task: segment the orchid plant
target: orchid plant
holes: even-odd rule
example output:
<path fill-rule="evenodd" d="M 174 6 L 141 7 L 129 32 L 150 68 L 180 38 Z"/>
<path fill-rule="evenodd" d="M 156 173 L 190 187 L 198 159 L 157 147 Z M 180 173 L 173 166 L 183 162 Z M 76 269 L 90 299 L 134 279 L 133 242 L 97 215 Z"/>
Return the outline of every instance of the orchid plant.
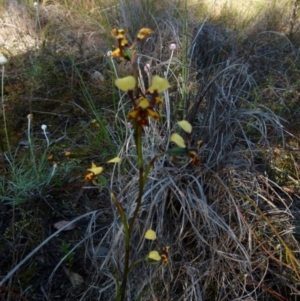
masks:
<path fill-rule="evenodd" d="M 137 64 L 137 54 L 136 47 L 140 41 L 145 39 L 154 32 L 149 28 L 142 28 L 138 33 L 134 42 L 130 44 L 126 37 L 126 29 L 115 29 L 111 31 L 112 36 L 117 39 L 117 45 L 114 51 L 110 53 L 112 59 L 117 58 L 131 63 L 132 69 L 132 74 L 125 77 L 116 79 L 115 84 L 118 89 L 126 93 L 131 101 L 132 105 L 132 110 L 127 113 L 127 121 L 132 123 L 134 134 L 134 140 L 136 147 L 138 169 L 139 187 L 139 192 L 136 201 L 135 209 L 131 218 L 128 218 L 124 209 L 112 191 L 110 191 L 111 198 L 120 216 L 124 228 L 125 244 L 125 258 L 121 275 L 116 275 L 116 301 L 125 301 L 128 275 L 138 262 L 144 260 L 150 263 L 161 262 L 168 265 L 169 259 L 169 246 L 161 245 L 157 242 L 159 249 L 150 251 L 147 256 L 135 261 L 131 261 L 131 254 L 132 250 L 131 241 L 132 232 L 141 207 L 143 194 L 148 175 L 156 159 L 165 154 L 169 154 L 176 157 L 178 155 L 186 155 L 190 158 L 192 163 L 199 164 L 199 159 L 197 156 L 197 151 L 200 147 L 192 147 L 188 141 L 186 144 L 184 139 L 180 135 L 173 133 L 169 140 L 177 145 L 163 153 L 156 154 L 150 162 L 146 165 L 143 159 L 142 144 L 142 140 L 143 128 L 149 126 L 149 118 L 160 120 L 160 115 L 155 108 L 164 102 L 160 94 L 170 88 L 170 84 L 166 78 L 154 75 L 148 88 L 143 90 L 139 84 L 139 74 Z M 88 170 L 85 180 L 97 184 L 96 180 L 98 175 L 104 172 L 108 163 L 120 163 L 120 158 L 117 157 L 107 162 L 104 166 L 97 166 L 94 162 Z M 192 126 L 186 121 L 182 121 L 177 124 L 190 136 L 192 131 Z M 156 232 L 149 228 L 145 233 L 145 239 L 157 241 Z M 151 68 L 147 66 L 147 74 Z M 174 48 L 174 45 L 172 45 L 172 56 Z M 119 285 L 119 278 L 122 283 Z"/>

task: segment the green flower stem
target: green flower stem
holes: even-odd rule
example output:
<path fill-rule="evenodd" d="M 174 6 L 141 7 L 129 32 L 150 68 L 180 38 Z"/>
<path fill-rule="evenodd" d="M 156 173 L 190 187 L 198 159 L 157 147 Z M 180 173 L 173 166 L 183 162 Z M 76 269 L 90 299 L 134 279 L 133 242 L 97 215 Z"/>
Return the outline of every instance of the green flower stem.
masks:
<path fill-rule="evenodd" d="M 114 203 L 121 218 L 122 223 L 124 227 L 125 237 L 125 257 L 124 270 L 122 282 L 120 289 L 118 283 L 117 284 L 117 293 L 116 300 L 119 301 L 124 301 L 125 299 L 125 295 L 126 289 L 127 279 L 129 272 L 130 249 L 130 233 L 129 229 L 126 215 L 120 203 L 112 192 L 113 191 L 110 191 L 111 197 Z M 118 279 L 115 280 L 118 282 Z"/>
<path fill-rule="evenodd" d="M 137 102 L 139 99 L 139 94 L 138 77 L 138 73 L 137 58 L 136 51 L 133 51 L 132 54 L 131 62 L 133 75 L 136 81 L 135 88 L 135 98 Z"/>
<path fill-rule="evenodd" d="M 142 201 L 142 197 L 145 184 L 149 173 L 154 163 L 157 159 L 166 153 L 157 154 L 159 155 L 154 156 L 147 166 L 144 174 L 143 171 L 143 159 L 141 137 L 142 139 L 142 127 L 138 127 L 137 122 L 134 123 L 135 136 L 135 140 L 137 148 L 138 161 L 139 171 L 139 192 L 136 204 L 136 208 L 133 215 L 128 228 L 125 227 L 124 222 L 127 227 L 127 220 L 122 218 L 122 222 L 124 226 L 125 232 L 125 258 L 123 279 L 120 290 L 121 297 L 121 301 L 125 300 L 126 285 L 127 281 L 128 275 L 133 268 L 140 262 L 145 259 L 140 259 L 136 261 L 129 265 L 130 253 L 130 239 L 131 233 L 141 205 Z"/>
<path fill-rule="evenodd" d="M 125 234 L 125 256 L 124 269 L 122 283 L 120 289 L 120 300 L 117 295 L 117 300 L 124 301 L 125 299 L 126 288 L 128 275 L 131 270 L 139 261 L 134 262 L 130 266 L 130 239 L 132 230 L 140 208 L 142 203 L 143 192 L 147 177 L 144 176 L 143 164 L 142 141 L 142 126 L 138 126 L 137 120 L 134 120 L 134 137 L 136 145 L 136 150 L 138 159 L 139 177 L 139 193 L 136 202 L 136 207 L 133 214 L 128 227 L 126 216 L 124 221 L 122 220 L 123 225 L 126 224 Z M 136 53 L 137 52 L 133 51 L 132 56 L 131 62 L 132 66 L 133 74 L 136 80 L 135 93 L 134 97 L 135 101 L 139 101 L 138 73 Z M 148 170 L 147 176 L 149 172 Z"/>
<path fill-rule="evenodd" d="M 125 296 L 127 281 L 128 275 L 130 271 L 129 267 L 130 257 L 130 233 L 127 227 L 127 231 L 125 230 L 125 256 L 124 269 L 122 283 L 120 289 L 120 300 L 123 301 L 125 300 Z M 127 225 L 127 219 L 125 222 L 126 222 Z M 123 224 L 123 219 L 122 222 Z M 125 229 L 125 227 L 123 228 Z"/>
<path fill-rule="evenodd" d="M 137 154 L 138 158 L 139 178 L 139 193 L 137 198 L 135 212 L 134 210 L 133 216 L 129 224 L 129 230 L 130 234 L 132 230 L 133 229 L 134 223 L 137 217 L 139 209 L 141 205 L 142 201 L 142 197 L 145 183 L 144 179 L 143 170 L 143 163 L 142 142 L 142 127 L 137 125 L 137 122 L 135 122 L 134 129 Z"/>
<path fill-rule="evenodd" d="M 115 268 L 115 273 L 116 289 L 116 301 L 120 301 L 120 289 L 119 280 L 119 276 L 117 268 Z"/>
<path fill-rule="evenodd" d="M 143 165 L 142 142 L 142 127 L 137 124 L 135 119 L 134 126 L 134 136 L 135 140 L 138 159 L 139 175 L 139 192 L 136 203 L 136 207 L 131 220 L 128 227 L 127 232 L 125 228 L 125 258 L 123 278 L 120 290 L 121 298 L 120 300 L 123 301 L 125 300 L 126 287 L 128 275 L 133 266 L 129 267 L 130 257 L 130 239 L 131 233 L 141 205 L 144 186 Z M 127 221 L 126 222 L 127 225 Z"/>

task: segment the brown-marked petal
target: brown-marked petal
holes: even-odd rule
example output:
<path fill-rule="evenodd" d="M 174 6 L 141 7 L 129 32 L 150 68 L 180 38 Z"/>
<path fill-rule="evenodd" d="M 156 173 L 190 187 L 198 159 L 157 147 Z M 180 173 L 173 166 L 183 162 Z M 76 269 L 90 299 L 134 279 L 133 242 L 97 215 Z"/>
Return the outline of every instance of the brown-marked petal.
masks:
<path fill-rule="evenodd" d="M 169 252 L 168 252 L 170 247 L 168 246 L 164 246 L 162 249 L 162 251 L 160 253 L 161 258 L 164 264 L 167 265 L 169 262 Z"/>
<path fill-rule="evenodd" d="M 148 28 L 142 28 L 139 32 L 137 36 L 138 37 L 136 38 L 141 40 L 146 38 L 153 33 L 152 29 Z"/>
<path fill-rule="evenodd" d="M 123 47 L 129 44 L 127 39 L 125 38 L 123 38 L 120 43 L 122 47 L 123 45 Z"/>
<path fill-rule="evenodd" d="M 138 114 L 138 112 L 139 111 L 135 110 L 130 112 L 127 114 L 127 121 L 129 121 L 136 118 Z"/>
<path fill-rule="evenodd" d="M 156 97 L 155 100 L 155 104 L 162 104 L 163 102 L 162 98 L 158 97 Z"/>
<path fill-rule="evenodd" d="M 122 56 L 121 55 L 121 50 L 118 48 L 114 50 L 111 54 L 112 59 L 113 58 Z"/>
<path fill-rule="evenodd" d="M 156 112 L 152 110 L 148 109 L 148 116 L 158 120 L 160 119 L 160 115 Z"/>
<path fill-rule="evenodd" d="M 111 33 L 113 37 L 115 37 L 117 39 L 122 39 L 124 38 L 126 33 L 126 29 L 119 29 L 115 28 L 113 29 L 112 29 Z"/>
<path fill-rule="evenodd" d="M 92 173 L 89 173 L 86 175 L 84 180 L 91 181 L 94 177 L 95 176 L 94 173 L 90 172 Z"/>

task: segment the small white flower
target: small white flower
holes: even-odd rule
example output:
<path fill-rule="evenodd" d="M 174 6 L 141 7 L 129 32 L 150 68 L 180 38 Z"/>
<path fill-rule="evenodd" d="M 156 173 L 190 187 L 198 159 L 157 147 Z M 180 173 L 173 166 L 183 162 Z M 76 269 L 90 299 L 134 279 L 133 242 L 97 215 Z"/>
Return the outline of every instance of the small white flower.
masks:
<path fill-rule="evenodd" d="M 38 2 L 34 2 L 33 5 L 36 9 L 38 6 Z"/>
<path fill-rule="evenodd" d="M 169 49 L 173 51 L 174 49 L 175 51 L 177 47 L 175 43 L 171 43 L 173 44 L 170 44 Z"/>
<path fill-rule="evenodd" d="M 41 127 L 41 128 L 43 131 L 43 133 L 45 137 L 47 144 L 47 146 L 48 148 L 50 144 L 49 139 L 47 135 L 46 128 L 47 130 L 47 125 L 43 124 Z"/>
<path fill-rule="evenodd" d="M 5 65 L 8 61 L 4 55 L 0 55 L 0 65 Z"/>
<path fill-rule="evenodd" d="M 127 128 L 130 129 L 132 128 L 132 125 L 129 121 L 126 125 Z"/>
<path fill-rule="evenodd" d="M 111 57 L 112 51 L 108 51 L 107 54 L 108 57 Z"/>

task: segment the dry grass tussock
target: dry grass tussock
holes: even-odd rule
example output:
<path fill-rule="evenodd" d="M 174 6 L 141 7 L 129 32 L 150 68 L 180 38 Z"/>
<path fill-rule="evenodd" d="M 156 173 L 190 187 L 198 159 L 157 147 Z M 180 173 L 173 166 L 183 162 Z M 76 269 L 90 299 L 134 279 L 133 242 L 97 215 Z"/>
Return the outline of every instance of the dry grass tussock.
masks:
<path fill-rule="evenodd" d="M 292 201 L 276 184 L 269 180 L 265 170 L 272 141 L 283 138 L 282 127 L 277 116 L 263 106 L 243 100 L 256 83 L 243 64 L 235 63 L 222 70 L 211 86 L 193 121 L 194 125 L 194 138 L 203 140 L 200 152 L 202 163 L 198 168 L 187 164 L 179 166 L 172 162 L 167 155 L 159 159 L 150 173 L 144 194 L 140 217 L 133 234 L 133 255 L 135 259 L 145 256 L 151 245 L 143 239 L 145 229 L 154 228 L 164 244 L 170 245 L 170 264 L 164 267 L 140 263 L 131 274 L 128 293 L 128 300 L 135 300 L 142 292 L 146 292 L 142 300 L 152 300 L 156 297 L 177 300 L 244 300 L 248 298 L 252 300 L 286 300 L 286 292 L 298 294 L 297 286 L 299 281 L 288 258 L 286 246 L 296 252 L 299 246 L 293 235 L 292 216 L 289 209 Z M 102 240 L 94 239 L 96 220 L 91 221 L 87 249 L 95 270 L 92 285 L 101 289 L 101 299 L 114 300 L 113 296 L 109 297 L 114 283 L 114 278 L 110 271 L 112 265 L 122 268 L 118 263 L 123 262 L 123 230 L 118 216 L 113 212 L 110 225 L 106 227 Z M 129 132 L 121 153 L 128 166 L 127 175 L 116 171 L 112 187 L 130 217 L 134 211 L 138 188 L 132 133 Z M 147 162 L 160 150 L 168 149 L 170 130 L 167 123 L 160 128 L 155 122 L 145 131 L 144 142 L 144 157 Z M 109 246 L 109 253 L 102 259 L 90 255 L 91 246 L 98 248 Z M 120 122 L 124 119 L 121 113 Z M 285 287 L 283 293 L 281 285 Z"/>

